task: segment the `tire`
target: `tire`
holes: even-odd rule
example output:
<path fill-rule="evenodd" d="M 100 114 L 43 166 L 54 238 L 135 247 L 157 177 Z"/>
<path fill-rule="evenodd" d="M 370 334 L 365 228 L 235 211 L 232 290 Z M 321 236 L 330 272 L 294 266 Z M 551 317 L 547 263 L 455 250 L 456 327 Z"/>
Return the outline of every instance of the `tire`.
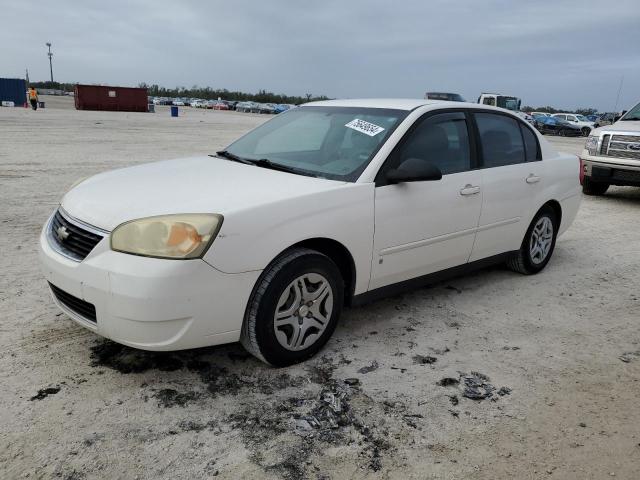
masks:
<path fill-rule="evenodd" d="M 582 136 L 587 137 L 589 134 L 591 130 L 591 129 L 587 127 L 583 127 L 581 131 L 582 135 Z"/>
<path fill-rule="evenodd" d="M 316 354 L 327 342 L 335 329 L 342 310 L 344 295 L 344 281 L 336 264 L 328 257 L 316 251 L 303 248 L 295 248 L 285 252 L 278 257 L 267 267 L 258 280 L 247 305 L 240 341 L 247 351 L 266 363 L 278 367 L 288 366 L 305 360 Z"/>
<path fill-rule="evenodd" d="M 519 251 L 507 260 L 507 266 L 512 270 L 522 274 L 535 274 L 543 270 L 549 261 L 553 253 L 555 246 L 559 224 L 557 216 L 554 209 L 548 205 L 544 205 L 534 217 L 527 231 L 523 240 Z"/>
<path fill-rule="evenodd" d="M 590 178 L 585 176 L 583 180 L 582 190 L 585 195 L 593 196 L 597 196 L 604 195 L 609 188 L 609 184 L 601 182 L 593 182 Z"/>
<path fill-rule="evenodd" d="M 564 137 L 565 135 L 565 131 L 563 129 L 559 129 L 558 132 L 558 136 L 560 136 Z"/>

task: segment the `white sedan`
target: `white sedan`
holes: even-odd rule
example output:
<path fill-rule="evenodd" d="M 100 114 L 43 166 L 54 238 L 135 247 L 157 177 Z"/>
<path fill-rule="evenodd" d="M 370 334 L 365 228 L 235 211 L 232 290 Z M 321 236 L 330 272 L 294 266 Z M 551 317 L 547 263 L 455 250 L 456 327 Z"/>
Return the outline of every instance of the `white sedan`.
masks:
<path fill-rule="evenodd" d="M 558 153 L 528 123 L 506 110 L 475 104 L 421 100 L 377 100 L 317 101 L 280 114 L 214 155 L 151 163 L 100 174 L 74 185 L 46 224 L 40 238 L 41 261 L 56 304 L 72 319 L 98 334 L 129 346 L 149 350 L 177 350 L 241 341 L 248 351 L 268 363 L 279 367 L 304 360 L 319 351 L 332 335 L 344 306 L 354 305 L 485 265 L 503 262 L 518 273 L 531 274 L 541 271 L 551 258 L 557 238 L 574 220 L 580 203 L 579 162 L 576 156 Z"/>

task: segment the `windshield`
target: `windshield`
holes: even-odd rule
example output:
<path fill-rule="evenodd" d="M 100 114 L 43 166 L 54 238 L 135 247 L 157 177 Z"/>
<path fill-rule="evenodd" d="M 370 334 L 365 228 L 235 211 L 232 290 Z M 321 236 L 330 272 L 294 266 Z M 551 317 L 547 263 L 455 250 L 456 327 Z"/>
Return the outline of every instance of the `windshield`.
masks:
<path fill-rule="evenodd" d="M 589 122 L 590 120 L 586 117 L 582 115 L 575 115 L 578 120 L 585 122 Z"/>
<path fill-rule="evenodd" d="M 402 110 L 372 108 L 307 106 L 286 111 L 242 137 L 227 148 L 227 152 L 243 160 L 258 161 L 256 165 L 266 165 L 259 160 L 269 160 L 272 165 L 280 165 L 295 173 L 345 181 L 355 181 L 391 133 L 409 112 Z"/>
<path fill-rule="evenodd" d="M 623 121 L 640 120 L 640 103 L 636 105 L 623 116 L 620 120 Z"/>
<path fill-rule="evenodd" d="M 513 111 L 518 111 L 520 108 L 520 99 L 514 97 L 498 96 L 497 99 L 497 106 L 503 108 Z"/>

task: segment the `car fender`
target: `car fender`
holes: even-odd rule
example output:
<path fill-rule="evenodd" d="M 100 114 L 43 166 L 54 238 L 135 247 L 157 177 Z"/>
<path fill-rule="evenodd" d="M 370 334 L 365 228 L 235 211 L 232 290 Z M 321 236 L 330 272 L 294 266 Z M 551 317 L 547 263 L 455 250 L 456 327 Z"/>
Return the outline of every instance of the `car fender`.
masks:
<path fill-rule="evenodd" d="M 355 268 L 355 294 L 366 291 L 370 276 L 374 228 L 374 183 L 348 183 L 338 188 L 294 197 L 231 213 L 225 217 L 219 234 L 203 259 L 216 269 L 226 273 L 237 273 L 262 270 L 279 254 L 291 246 L 309 239 L 328 238 L 341 244 L 351 253 Z"/>

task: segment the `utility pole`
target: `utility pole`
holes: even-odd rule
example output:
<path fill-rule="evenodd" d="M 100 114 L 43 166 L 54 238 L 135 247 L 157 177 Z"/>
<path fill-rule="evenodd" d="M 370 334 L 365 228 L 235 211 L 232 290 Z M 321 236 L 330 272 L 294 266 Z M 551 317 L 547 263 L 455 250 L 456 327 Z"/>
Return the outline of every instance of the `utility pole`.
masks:
<path fill-rule="evenodd" d="M 48 48 L 48 54 L 47 54 L 49 58 L 50 66 L 51 83 L 53 84 L 53 79 L 52 64 L 52 58 L 53 54 L 51 51 L 51 45 L 53 45 L 49 42 L 47 42 L 46 45 Z M 53 85 L 51 86 L 53 89 Z"/>
<path fill-rule="evenodd" d="M 28 87 L 30 83 L 29 78 L 28 69 L 25 70 L 26 78 L 26 83 Z"/>

